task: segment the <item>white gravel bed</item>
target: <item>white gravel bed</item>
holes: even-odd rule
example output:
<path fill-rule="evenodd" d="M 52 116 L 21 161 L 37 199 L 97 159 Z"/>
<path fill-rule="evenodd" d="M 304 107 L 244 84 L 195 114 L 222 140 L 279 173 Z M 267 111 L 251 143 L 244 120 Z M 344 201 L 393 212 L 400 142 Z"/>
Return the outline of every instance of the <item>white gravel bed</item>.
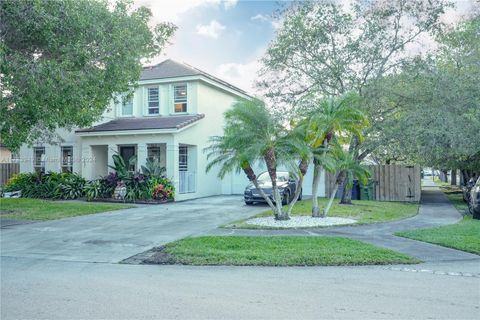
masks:
<path fill-rule="evenodd" d="M 289 219 L 291 220 L 281 220 L 283 221 L 275 220 L 272 215 L 271 217 L 263 217 L 250 219 L 246 221 L 247 224 L 254 225 L 270 227 L 287 228 L 296 228 L 311 227 L 328 226 L 341 225 L 354 224 L 358 222 L 353 219 L 335 217 L 315 218 L 308 216 L 294 216 Z"/>

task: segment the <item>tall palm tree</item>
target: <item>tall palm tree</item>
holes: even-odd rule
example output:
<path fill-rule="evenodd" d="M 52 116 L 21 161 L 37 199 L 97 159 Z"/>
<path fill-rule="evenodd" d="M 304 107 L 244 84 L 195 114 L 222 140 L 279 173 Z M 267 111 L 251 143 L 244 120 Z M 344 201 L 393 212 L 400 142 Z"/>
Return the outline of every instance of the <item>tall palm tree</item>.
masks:
<path fill-rule="evenodd" d="M 340 148 L 336 148 L 336 158 L 337 156 L 336 168 L 338 173 L 336 177 L 335 185 L 328 202 L 322 214 L 323 217 L 327 216 L 339 187 L 342 183 L 346 183 L 348 187 L 352 188 L 354 177 L 358 178 L 362 183 L 366 184 L 370 175 L 370 172 L 367 167 L 361 165 L 351 152 L 345 151 Z"/>
<path fill-rule="evenodd" d="M 309 145 L 312 150 L 318 150 L 323 147 L 323 152 L 327 151 L 331 141 L 334 137 L 340 140 L 344 139 L 349 135 L 362 136 L 362 129 L 368 126 L 369 122 L 367 116 L 359 109 L 360 101 L 360 97 L 354 93 L 348 93 L 339 97 L 332 97 L 324 99 L 308 115 L 308 137 Z M 314 173 L 312 188 L 312 217 L 321 217 L 317 196 L 320 179 L 320 175 L 322 168 L 321 157 L 313 157 Z"/>
<path fill-rule="evenodd" d="M 283 211 L 282 200 L 277 184 L 277 166 L 282 163 L 291 163 L 295 158 L 296 141 L 272 116 L 263 103 L 258 100 L 243 100 L 234 104 L 232 108 L 225 113 L 224 135 L 212 137 L 209 145 L 206 149 L 208 159 L 213 159 L 207 166 L 207 172 L 214 166 L 221 165 L 219 176 L 223 177 L 226 173 L 235 170 L 243 170 L 273 211 L 276 219 L 283 220 L 289 219 L 288 213 Z M 258 161 L 264 161 L 272 183 L 273 202 L 260 188 L 251 165 Z"/>

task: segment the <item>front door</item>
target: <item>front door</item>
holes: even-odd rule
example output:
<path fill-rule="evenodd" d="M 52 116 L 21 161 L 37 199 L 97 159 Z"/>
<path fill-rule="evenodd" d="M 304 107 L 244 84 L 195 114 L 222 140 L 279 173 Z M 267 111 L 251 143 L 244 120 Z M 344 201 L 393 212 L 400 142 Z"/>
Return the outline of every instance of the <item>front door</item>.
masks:
<path fill-rule="evenodd" d="M 136 154 L 135 146 L 120 146 L 119 151 L 120 151 L 120 155 L 124 160 L 128 167 L 129 164 L 129 160 Z M 131 164 L 133 165 L 129 166 L 129 171 L 135 171 L 135 164 Z"/>

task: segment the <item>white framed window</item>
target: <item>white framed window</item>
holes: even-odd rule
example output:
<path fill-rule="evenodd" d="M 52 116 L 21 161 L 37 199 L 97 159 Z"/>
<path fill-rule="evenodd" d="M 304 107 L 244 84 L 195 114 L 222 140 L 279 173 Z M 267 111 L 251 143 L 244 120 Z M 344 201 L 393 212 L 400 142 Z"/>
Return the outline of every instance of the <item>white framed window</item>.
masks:
<path fill-rule="evenodd" d="M 179 171 L 188 171 L 188 147 L 186 146 L 179 146 Z"/>
<path fill-rule="evenodd" d="M 121 106 L 121 115 L 124 116 L 132 116 L 133 114 L 133 97 L 128 98 L 128 99 L 124 96 L 122 97 Z"/>
<path fill-rule="evenodd" d="M 174 112 L 177 113 L 183 113 L 187 112 L 187 85 L 185 84 L 181 84 L 177 85 L 174 85 Z"/>
<path fill-rule="evenodd" d="M 160 162 L 161 150 L 160 145 L 158 144 L 151 144 L 147 146 L 147 157 L 149 160 L 156 161 Z"/>
<path fill-rule="evenodd" d="M 63 146 L 65 147 L 61 147 L 61 168 L 63 173 L 72 173 L 73 171 L 73 147 L 71 146 Z"/>
<path fill-rule="evenodd" d="M 33 164 L 34 170 L 38 173 L 45 173 L 45 147 L 34 147 L 33 150 Z"/>
<path fill-rule="evenodd" d="M 157 87 L 151 87 L 147 89 L 148 107 L 148 114 L 151 115 L 155 115 L 159 114 L 159 88 Z"/>

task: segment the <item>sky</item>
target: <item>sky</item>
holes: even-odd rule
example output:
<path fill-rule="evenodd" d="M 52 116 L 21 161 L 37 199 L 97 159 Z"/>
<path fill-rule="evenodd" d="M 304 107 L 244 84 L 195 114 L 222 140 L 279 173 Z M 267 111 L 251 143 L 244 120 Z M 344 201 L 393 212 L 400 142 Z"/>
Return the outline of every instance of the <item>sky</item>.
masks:
<path fill-rule="evenodd" d="M 153 23 L 168 21 L 174 23 L 178 28 L 171 40 L 171 44 L 167 46 L 162 54 L 149 62 L 150 65 L 158 63 L 168 58 L 191 65 L 216 76 L 251 93 L 255 93 L 253 81 L 260 66 L 259 60 L 264 54 L 280 25 L 278 20 L 273 19 L 273 12 L 289 2 L 278 1 L 228 0 L 135 0 L 135 6 L 145 6 L 151 9 L 153 16 Z M 444 17 L 445 22 L 455 22 L 463 13 L 468 12 L 474 0 L 456 0 L 456 9 L 450 10 Z"/>

